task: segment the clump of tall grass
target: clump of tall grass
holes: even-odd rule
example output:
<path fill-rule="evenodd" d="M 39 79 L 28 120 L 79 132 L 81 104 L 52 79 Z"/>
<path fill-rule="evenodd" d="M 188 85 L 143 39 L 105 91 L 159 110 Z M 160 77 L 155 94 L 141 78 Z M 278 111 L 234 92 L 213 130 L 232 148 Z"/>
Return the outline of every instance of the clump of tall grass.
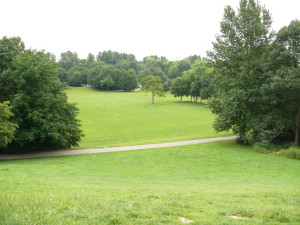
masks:
<path fill-rule="evenodd" d="M 277 152 L 276 155 L 278 155 L 294 159 L 300 160 L 300 148 L 295 147 L 291 147 L 287 149 L 283 149 Z"/>

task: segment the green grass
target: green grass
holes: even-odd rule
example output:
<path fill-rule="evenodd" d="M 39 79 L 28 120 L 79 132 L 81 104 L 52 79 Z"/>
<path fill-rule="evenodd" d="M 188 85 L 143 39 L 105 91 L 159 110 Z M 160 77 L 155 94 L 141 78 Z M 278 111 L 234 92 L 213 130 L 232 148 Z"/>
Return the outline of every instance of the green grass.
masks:
<path fill-rule="evenodd" d="M 192 220 L 197 224 L 300 224 L 300 165 L 299 161 L 271 155 L 265 155 L 253 151 L 251 147 L 246 147 L 235 145 L 231 142 L 218 142 L 195 145 L 167 148 L 85 155 L 2 161 L 0 163 L 0 224 L 142 224 L 182 224 L 179 220 L 179 215 Z M 236 220 L 229 217 L 231 214 L 249 218 L 244 220 Z"/>
<path fill-rule="evenodd" d="M 184 98 L 184 102 L 180 103 L 179 98 L 175 98 L 169 95 L 165 98 L 155 97 L 155 104 L 151 104 L 151 94 L 142 92 L 111 92 L 97 91 L 90 88 L 70 88 L 67 92 L 70 102 L 75 102 L 80 110 L 79 119 L 82 120 L 82 128 L 86 136 L 80 144 L 80 148 L 86 148 L 131 145 L 156 143 L 196 139 L 225 136 L 231 135 L 231 133 L 215 133 L 212 126 L 214 118 L 209 108 L 206 106 L 189 102 L 189 98 Z"/>

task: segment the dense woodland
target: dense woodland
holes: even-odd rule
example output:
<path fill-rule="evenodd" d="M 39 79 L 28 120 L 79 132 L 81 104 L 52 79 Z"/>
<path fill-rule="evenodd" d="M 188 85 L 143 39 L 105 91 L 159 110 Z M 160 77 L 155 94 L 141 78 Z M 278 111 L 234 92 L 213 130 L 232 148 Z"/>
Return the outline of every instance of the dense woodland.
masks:
<path fill-rule="evenodd" d="M 293 21 L 276 33 L 272 31 L 271 26 L 272 20 L 269 12 L 253 0 L 242 0 L 237 13 L 229 6 L 225 8 L 224 15 L 219 34 L 213 44 L 213 49 L 208 52 L 209 59 L 194 55 L 178 61 L 169 61 L 166 57 L 148 56 L 141 61 L 137 61 L 134 55 L 112 51 L 99 52 L 96 56 L 90 53 L 86 59 L 80 59 L 77 53 L 71 51 L 63 52 L 58 59 L 50 53 L 26 50 L 24 44 L 19 37 L 3 37 L 0 41 L 0 151 L 9 151 L 13 149 L 18 151 L 39 149 L 44 148 L 49 149 L 76 146 L 83 135 L 80 129 L 80 122 L 75 118 L 79 110 L 73 105 L 68 103 L 64 90 L 67 86 L 88 86 L 101 90 L 115 90 L 132 91 L 144 83 L 149 76 L 160 77 L 156 82 L 161 82 L 164 91 L 168 91 L 176 97 L 191 96 L 191 101 L 197 102 L 202 99 L 207 99 L 213 113 L 217 115 L 214 125 L 216 131 L 222 131 L 231 130 L 240 136 L 239 142 L 247 144 L 251 141 L 264 146 L 283 141 L 293 141 L 297 146 L 299 142 L 300 112 L 300 21 Z"/>

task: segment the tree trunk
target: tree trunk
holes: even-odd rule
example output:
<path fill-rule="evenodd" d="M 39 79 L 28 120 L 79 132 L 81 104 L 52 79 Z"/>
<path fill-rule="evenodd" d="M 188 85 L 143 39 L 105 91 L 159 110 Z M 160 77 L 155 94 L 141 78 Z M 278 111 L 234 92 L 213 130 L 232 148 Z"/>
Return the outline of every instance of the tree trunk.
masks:
<path fill-rule="evenodd" d="M 152 104 L 154 104 L 154 94 L 152 94 Z"/>
<path fill-rule="evenodd" d="M 180 102 L 182 102 L 182 96 L 180 96 L 181 98 L 180 97 Z"/>
<path fill-rule="evenodd" d="M 191 101 L 192 103 L 192 98 L 193 96 L 191 94 Z"/>
<path fill-rule="evenodd" d="M 196 104 L 197 102 L 198 97 L 196 95 Z"/>
<path fill-rule="evenodd" d="M 296 115 L 296 124 L 295 139 L 295 144 L 298 148 L 299 144 L 299 133 L 300 119 L 300 115 L 299 111 Z"/>

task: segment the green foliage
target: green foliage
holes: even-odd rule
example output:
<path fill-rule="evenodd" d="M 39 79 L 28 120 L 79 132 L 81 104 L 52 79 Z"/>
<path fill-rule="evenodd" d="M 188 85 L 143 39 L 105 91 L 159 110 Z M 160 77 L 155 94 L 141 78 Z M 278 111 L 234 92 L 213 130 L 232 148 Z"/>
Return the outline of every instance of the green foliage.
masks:
<path fill-rule="evenodd" d="M 11 143 L 14 138 L 14 135 L 16 130 L 18 126 L 15 124 L 9 121 L 9 120 L 13 115 L 13 113 L 11 113 L 11 107 L 9 106 L 9 102 L 5 102 L 1 104 L 0 105 L 0 148 L 6 147 L 9 143 Z"/>
<path fill-rule="evenodd" d="M 98 52 L 100 53 L 97 56 L 97 61 L 103 61 L 107 64 L 114 65 L 116 65 L 118 61 L 122 60 L 135 61 L 135 56 L 132 54 L 121 53 L 109 50 L 109 51 Z"/>
<path fill-rule="evenodd" d="M 67 71 L 73 67 L 78 65 L 79 63 L 79 58 L 77 53 L 69 51 L 63 53 L 62 52 L 59 60 L 58 65 L 63 68 Z"/>
<path fill-rule="evenodd" d="M 193 64 L 191 69 L 184 72 L 184 77 L 189 81 L 190 89 L 189 94 L 193 97 L 197 99 L 197 97 L 201 97 L 203 99 L 207 99 L 211 97 L 211 96 L 214 92 L 214 86 L 212 82 L 214 77 L 212 72 L 214 71 L 212 69 L 208 67 L 207 63 L 202 61 L 195 61 L 195 63 Z"/>
<path fill-rule="evenodd" d="M 177 62 L 179 76 L 182 76 L 183 73 L 188 70 L 191 69 L 191 63 L 187 60 L 181 60 Z"/>
<path fill-rule="evenodd" d="M 178 66 L 176 62 L 174 62 L 169 68 L 167 75 L 170 79 L 173 79 L 179 76 L 180 76 L 178 69 Z"/>
<path fill-rule="evenodd" d="M 91 65 L 95 62 L 95 56 L 91 53 L 89 53 L 87 59 L 88 64 Z"/>
<path fill-rule="evenodd" d="M 163 83 L 166 79 L 164 68 L 164 64 L 162 60 L 157 57 L 150 56 L 152 57 L 148 57 L 144 58 L 144 64 L 141 72 L 140 73 L 140 79 L 142 79 L 150 75 L 157 76 L 161 77 Z"/>
<path fill-rule="evenodd" d="M 58 80 L 56 72 L 56 64 L 54 60 L 50 60 L 45 53 L 28 50 L 16 57 L 11 67 L 3 72 L 0 76 L 0 93 L 1 91 L 0 101 L 7 100 L 11 101 L 11 111 L 15 116 L 10 120 L 14 123 L 18 125 L 14 140 L 7 148 L 1 150 L 10 151 L 14 151 L 37 150 L 59 148 L 68 148 L 72 146 L 76 146 L 83 136 L 82 132 L 79 128 L 80 124 L 76 117 L 78 113 L 78 109 L 74 105 L 67 102 L 67 97 L 64 92 L 65 86 Z"/>
<path fill-rule="evenodd" d="M 68 80 L 68 75 L 67 71 L 63 68 L 61 67 L 57 67 L 57 75 L 59 79 L 61 82 L 66 82 L 67 84 Z"/>
<path fill-rule="evenodd" d="M 300 148 L 294 147 L 292 147 L 288 149 L 283 149 L 279 151 L 276 155 L 278 155 L 286 157 L 293 159 L 295 159 L 300 160 Z"/>
<path fill-rule="evenodd" d="M 262 101 L 261 84 L 265 82 L 268 77 L 264 71 L 269 62 L 270 46 L 273 35 L 270 29 L 272 21 L 269 12 L 253 0 L 242 0 L 237 13 L 229 6 L 225 7 L 224 17 L 221 23 L 221 34 L 217 36 L 216 40 L 213 44 L 213 51 L 207 52 L 213 61 L 212 65 L 216 75 L 214 82 L 216 87 L 216 92 L 210 104 L 213 112 L 217 115 L 214 125 L 216 131 L 232 130 L 240 135 L 240 139 L 242 143 L 247 143 L 247 134 L 254 130 L 254 125 L 257 124 L 257 115 L 262 115 Z"/>
<path fill-rule="evenodd" d="M 101 61 L 98 61 L 94 63 L 92 67 L 88 70 L 87 79 L 87 84 L 94 86 L 94 84 L 92 83 L 94 83 L 96 78 L 100 73 L 101 68 L 105 65 L 105 63 Z"/>
<path fill-rule="evenodd" d="M 95 68 L 95 73 L 99 72 L 97 73 L 93 79 L 91 79 L 90 78 L 92 87 L 102 90 L 109 90 L 110 88 L 114 89 L 118 89 L 118 85 L 120 77 L 120 70 L 119 70 L 112 65 L 102 65 L 100 66 Z"/>
<path fill-rule="evenodd" d="M 167 74 L 169 78 L 173 79 L 177 77 L 182 76 L 184 72 L 190 69 L 191 69 L 191 65 L 190 61 L 186 60 L 181 60 L 179 61 L 173 62 L 169 68 Z"/>
<path fill-rule="evenodd" d="M 131 69 L 127 71 L 123 70 L 121 72 L 121 77 L 119 83 L 119 88 L 122 90 L 126 91 L 130 91 L 136 89 L 138 87 L 138 83 L 137 76 L 134 70 L 132 69 Z"/>
<path fill-rule="evenodd" d="M 170 93 L 176 97 L 180 96 L 180 101 L 182 101 L 182 96 L 188 96 L 190 93 L 190 84 L 188 80 L 188 79 L 181 77 L 177 77 L 172 83 L 170 89 Z"/>
<path fill-rule="evenodd" d="M 73 66 L 67 73 L 67 75 L 68 85 L 72 86 L 79 87 L 83 85 L 87 84 L 87 77 L 88 69 L 84 67 L 77 66 Z"/>
<path fill-rule="evenodd" d="M 113 87 L 115 83 L 113 79 L 108 75 L 104 76 L 100 81 L 100 87 L 104 89 L 106 88 L 106 90 L 109 90 L 109 88 Z"/>
<path fill-rule="evenodd" d="M 253 137 L 256 141 L 268 143 L 280 139 L 287 138 L 290 140 L 295 140 L 295 144 L 298 145 L 299 141 L 300 113 L 300 76 L 299 59 L 300 50 L 297 45 L 300 43 L 300 22 L 294 21 L 287 27 L 284 27 L 277 33 L 275 42 L 272 45 L 270 56 L 270 61 L 267 67 L 265 75 L 268 78 L 262 83 L 261 87 L 262 101 L 260 106 L 262 111 L 262 113 L 257 116 L 253 131 Z"/>
<path fill-rule="evenodd" d="M 280 117 L 280 122 L 276 121 L 275 126 L 272 126 L 273 130 L 280 134 L 285 134 L 291 131 L 294 133 L 294 140 L 297 147 L 299 144 L 300 116 L 300 69 L 299 65 L 300 59 L 300 49 L 299 45 L 300 41 L 300 21 L 292 21 L 288 27 L 284 27 L 276 34 L 276 40 L 273 44 L 273 48 L 271 54 L 271 59 L 269 75 L 270 77 L 267 82 L 263 86 L 263 91 L 265 95 L 264 101 L 264 105 L 267 116 L 274 121 Z"/>
<path fill-rule="evenodd" d="M 195 61 L 201 61 L 201 59 L 200 55 L 192 55 L 186 58 L 185 59 L 189 61 L 191 64 L 195 63 Z"/>
<path fill-rule="evenodd" d="M 20 37 L 7 38 L 5 35 L 0 41 L 0 73 L 4 70 L 9 68 L 12 64 L 12 63 L 16 56 L 20 54 L 25 50 L 25 46 Z"/>
<path fill-rule="evenodd" d="M 146 77 L 142 80 L 142 90 L 147 92 L 151 92 L 152 96 L 152 104 L 154 104 L 154 98 L 156 95 L 161 97 L 165 97 L 165 94 L 162 82 L 161 81 L 161 77 L 157 76 L 150 75 Z"/>

